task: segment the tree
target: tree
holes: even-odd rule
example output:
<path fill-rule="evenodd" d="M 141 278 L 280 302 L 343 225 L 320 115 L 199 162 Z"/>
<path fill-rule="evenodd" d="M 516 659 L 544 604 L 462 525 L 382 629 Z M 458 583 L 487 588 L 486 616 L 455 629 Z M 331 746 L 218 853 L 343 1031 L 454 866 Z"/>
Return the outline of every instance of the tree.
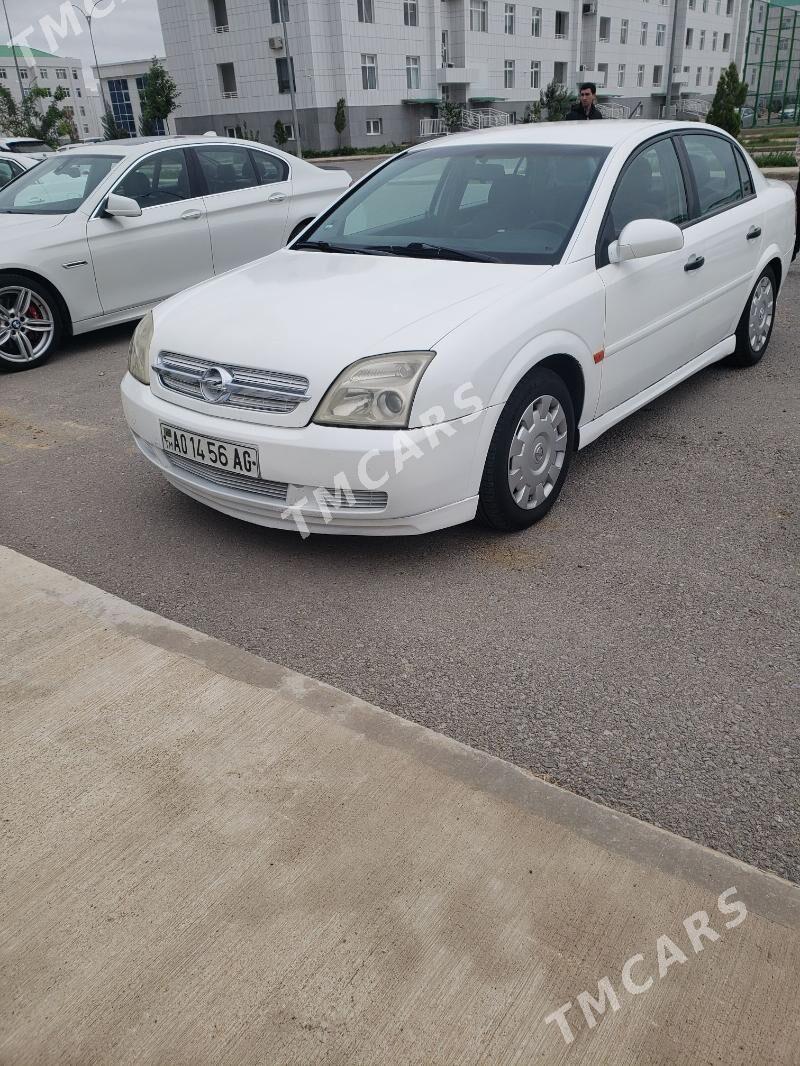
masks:
<path fill-rule="evenodd" d="M 347 125 L 346 99 L 340 98 L 337 102 L 334 120 L 334 127 L 337 133 L 338 141 L 338 147 L 342 148 L 342 134 Z"/>
<path fill-rule="evenodd" d="M 541 101 L 541 108 L 547 110 L 547 121 L 558 121 L 564 119 L 571 108 L 577 101 L 576 95 L 566 87 L 552 80 L 544 90 Z"/>
<path fill-rule="evenodd" d="M 275 122 L 273 139 L 279 148 L 286 144 L 288 140 L 288 133 L 283 121 L 279 119 Z"/>
<path fill-rule="evenodd" d="M 461 129 L 463 114 L 463 106 L 450 101 L 443 101 L 439 108 L 439 115 L 443 119 L 445 127 L 448 133 L 454 133 Z"/>
<path fill-rule="evenodd" d="M 127 130 L 118 124 L 112 111 L 107 108 L 102 119 L 102 126 L 105 140 L 114 140 L 128 138 L 129 134 Z"/>
<path fill-rule="evenodd" d="M 143 136 L 151 136 L 160 133 L 170 115 L 179 107 L 178 100 L 180 94 L 175 81 L 160 61 L 155 56 L 145 77 L 144 87 L 140 95 L 142 114 L 140 129 Z"/>
<path fill-rule="evenodd" d="M 731 63 L 721 74 L 717 86 L 714 98 L 706 119 L 706 123 L 714 125 L 724 130 L 733 136 L 738 137 L 741 127 L 741 119 L 739 111 L 746 101 L 748 88 L 746 83 L 741 81 L 735 63 Z"/>
<path fill-rule="evenodd" d="M 61 101 L 67 99 L 67 94 L 63 87 L 58 87 L 51 97 L 49 92 L 34 83 L 25 95 L 22 102 L 18 103 L 6 87 L 0 86 L 0 129 L 13 136 L 34 138 L 43 141 L 54 148 L 58 147 L 59 138 L 76 135 L 72 108 L 61 106 Z"/>
<path fill-rule="evenodd" d="M 542 121 L 542 104 L 540 100 L 526 103 L 523 119 L 523 123 L 532 123 Z"/>

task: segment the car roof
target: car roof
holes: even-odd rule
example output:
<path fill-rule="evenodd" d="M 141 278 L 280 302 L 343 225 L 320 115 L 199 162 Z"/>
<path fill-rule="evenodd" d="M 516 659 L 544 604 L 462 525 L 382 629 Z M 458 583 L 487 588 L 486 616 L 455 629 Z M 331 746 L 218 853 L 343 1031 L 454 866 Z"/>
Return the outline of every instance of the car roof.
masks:
<path fill-rule="evenodd" d="M 284 158 L 294 161 L 292 157 L 271 146 L 251 141 L 219 135 L 198 134 L 169 136 L 139 137 L 105 140 L 98 143 L 75 145 L 71 147 L 71 151 L 80 151 L 87 154 L 110 154 L 134 157 L 145 154 L 152 148 L 184 147 L 188 145 L 207 146 L 212 144 L 248 146 L 267 150 Z"/>

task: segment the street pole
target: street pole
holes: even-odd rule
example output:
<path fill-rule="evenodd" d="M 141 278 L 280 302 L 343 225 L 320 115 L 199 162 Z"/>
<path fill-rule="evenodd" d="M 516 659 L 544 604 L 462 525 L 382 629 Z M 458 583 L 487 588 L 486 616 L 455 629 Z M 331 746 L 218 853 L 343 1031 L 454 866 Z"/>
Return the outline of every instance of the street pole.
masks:
<path fill-rule="evenodd" d="M 278 0 L 288 72 L 291 106 L 295 138 L 295 154 L 302 159 L 301 136 L 296 104 L 295 83 L 292 59 L 290 51 L 285 17 L 287 0 Z"/>
<path fill-rule="evenodd" d="M 6 5 L 6 0 L 2 0 L 2 4 L 9 37 L 9 43 L 14 60 L 20 92 L 22 102 L 24 102 L 25 93 L 23 88 L 20 68 L 17 53 L 17 47 L 13 41 L 13 36 L 10 24 L 10 21 Z"/>
<path fill-rule="evenodd" d="M 89 32 L 90 41 L 94 57 L 96 74 L 99 85 L 101 101 L 103 109 L 106 113 L 110 110 L 106 103 L 105 97 L 103 91 L 103 84 L 100 72 L 95 43 L 93 38 L 92 21 L 93 15 L 86 12 L 83 8 L 72 2 L 72 6 L 83 15 L 86 20 Z M 92 11 L 95 9 L 93 5 Z"/>

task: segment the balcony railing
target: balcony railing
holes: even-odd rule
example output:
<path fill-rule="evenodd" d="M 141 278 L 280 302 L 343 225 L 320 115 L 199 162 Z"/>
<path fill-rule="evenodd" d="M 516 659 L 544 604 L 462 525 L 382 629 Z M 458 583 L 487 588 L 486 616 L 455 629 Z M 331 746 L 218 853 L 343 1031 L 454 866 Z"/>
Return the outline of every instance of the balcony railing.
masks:
<path fill-rule="evenodd" d="M 215 27 L 215 33 L 220 34 L 229 32 L 229 27 L 226 23 L 226 25 L 219 25 Z"/>
<path fill-rule="evenodd" d="M 234 99 L 238 98 L 238 93 L 237 89 L 232 91 L 224 91 L 222 94 L 223 99 Z"/>

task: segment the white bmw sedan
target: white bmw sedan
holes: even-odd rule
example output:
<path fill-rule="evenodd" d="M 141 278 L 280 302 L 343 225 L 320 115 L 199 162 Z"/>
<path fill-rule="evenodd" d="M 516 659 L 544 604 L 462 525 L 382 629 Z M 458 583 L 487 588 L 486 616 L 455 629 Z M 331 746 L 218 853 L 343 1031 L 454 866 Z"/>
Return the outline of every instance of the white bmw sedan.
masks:
<path fill-rule="evenodd" d="M 453 136 L 413 148 L 371 172 L 287 249 L 163 303 L 136 328 L 122 392 L 125 414 L 140 451 L 177 489 L 226 514 L 270 527 L 348 534 L 417 534 L 470 520 L 477 514 L 498 530 L 526 528 L 548 512 L 565 482 L 573 452 L 698 370 L 721 359 L 745 368 L 763 359 L 772 331 L 776 301 L 792 258 L 794 199 L 788 184 L 767 182 L 733 138 L 697 123 L 607 121 L 527 125 Z"/>
<path fill-rule="evenodd" d="M 155 303 L 185 288 L 275 251 L 332 203 L 351 182 L 344 171 L 327 171 L 264 145 L 226 138 L 201 136 L 103 142 L 49 155 L 32 172 L 18 176 L 0 191 L 0 368 L 25 369 L 43 363 L 64 337 L 140 317 Z"/>
<path fill-rule="evenodd" d="M 35 166 L 40 161 L 34 157 L 8 152 L 0 151 L 0 188 L 21 174 Z"/>

